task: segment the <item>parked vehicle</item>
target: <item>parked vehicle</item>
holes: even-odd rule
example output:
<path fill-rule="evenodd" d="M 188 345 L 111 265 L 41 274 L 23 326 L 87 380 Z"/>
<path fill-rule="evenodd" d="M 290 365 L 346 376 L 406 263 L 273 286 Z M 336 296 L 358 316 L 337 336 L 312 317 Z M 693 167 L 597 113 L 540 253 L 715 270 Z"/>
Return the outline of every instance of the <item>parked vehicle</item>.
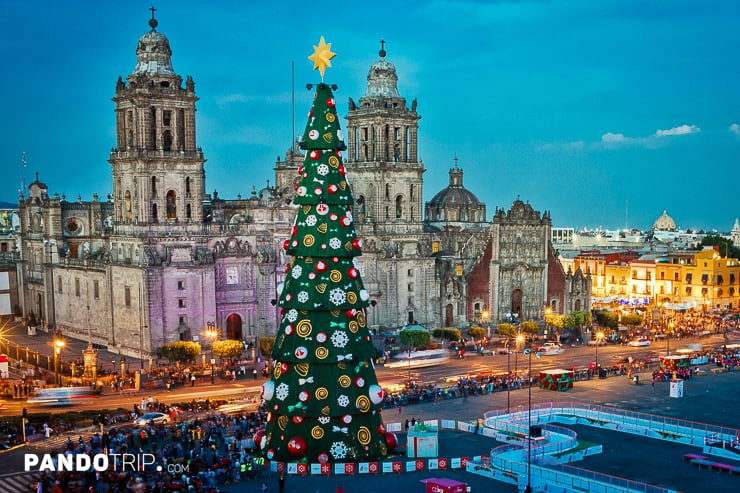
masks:
<path fill-rule="evenodd" d="M 649 346 L 651 343 L 650 339 L 646 337 L 639 337 L 641 338 L 637 338 L 630 340 L 627 344 L 628 346 L 632 346 L 636 347 L 643 346 Z"/>
<path fill-rule="evenodd" d="M 549 342 L 542 345 L 538 350 L 539 353 L 543 355 L 556 355 L 561 354 L 565 351 L 562 346 L 556 343 Z"/>

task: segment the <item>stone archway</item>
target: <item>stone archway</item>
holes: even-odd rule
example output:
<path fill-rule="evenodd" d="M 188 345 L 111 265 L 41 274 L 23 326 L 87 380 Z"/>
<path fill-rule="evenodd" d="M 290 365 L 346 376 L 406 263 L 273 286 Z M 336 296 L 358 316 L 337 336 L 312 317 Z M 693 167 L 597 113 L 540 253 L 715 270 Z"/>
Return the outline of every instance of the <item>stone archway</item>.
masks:
<path fill-rule="evenodd" d="M 453 306 L 452 304 L 448 304 L 445 308 L 445 327 L 453 327 L 454 321 Z"/>
<path fill-rule="evenodd" d="M 522 321 L 522 309 L 523 293 L 521 289 L 513 289 L 511 297 L 511 311 L 512 315 L 518 315 L 518 320 Z"/>
<path fill-rule="evenodd" d="M 243 325 L 241 316 L 235 313 L 233 313 L 226 318 L 226 338 L 233 340 L 242 340 L 242 329 Z"/>

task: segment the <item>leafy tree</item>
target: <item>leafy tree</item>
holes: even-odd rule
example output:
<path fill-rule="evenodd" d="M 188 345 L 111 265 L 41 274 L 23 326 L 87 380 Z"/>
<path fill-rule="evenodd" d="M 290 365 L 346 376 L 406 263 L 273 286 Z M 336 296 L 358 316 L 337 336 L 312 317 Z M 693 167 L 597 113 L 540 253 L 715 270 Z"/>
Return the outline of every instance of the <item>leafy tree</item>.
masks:
<path fill-rule="evenodd" d="M 481 340 L 486 334 L 486 330 L 481 327 L 472 327 L 467 330 L 468 335 L 473 339 L 474 342 L 477 338 L 477 340 Z"/>
<path fill-rule="evenodd" d="M 432 331 L 432 335 L 434 338 L 447 340 L 448 341 L 459 341 L 461 338 L 461 331 L 456 328 L 437 328 Z"/>
<path fill-rule="evenodd" d="M 539 323 L 534 321 L 526 321 L 520 324 L 522 332 L 531 339 L 533 340 L 535 336 L 539 333 L 540 329 Z"/>
<path fill-rule="evenodd" d="M 190 362 L 194 361 L 202 352 L 200 344 L 192 341 L 178 341 L 165 344 L 159 347 L 156 352 L 158 357 L 163 358 L 178 364 Z"/>
<path fill-rule="evenodd" d="M 263 336 L 259 338 L 259 346 L 260 356 L 270 355 L 272 352 L 275 340 L 275 336 Z"/>
<path fill-rule="evenodd" d="M 626 314 L 622 316 L 621 320 L 623 324 L 632 327 L 634 327 L 642 324 L 642 320 L 643 320 L 641 316 L 637 314 Z"/>
<path fill-rule="evenodd" d="M 740 258 L 740 249 L 736 247 L 731 239 L 725 238 L 719 235 L 708 235 L 703 238 L 700 244 L 701 247 L 708 246 L 718 246 L 720 254 L 730 258 Z"/>
<path fill-rule="evenodd" d="M 601 310 L 596 312 L 596 319 L 598 324 L 604 327 L 613 329 L 617 329 L 619 320 L 617 313 L 606 310 Z"/>
<path fill-rule="evenodd" d="M 431 339 L 430 333 L 424 329 L 405 329 L 400 331 L 399 336 L 401 344 L 407 347 L 419 347 L 427 345 Z"/>
<path fill-rule="evenodd" d="M 241 341 L 235 340 L 228 339 L 224 340 L 218 340 L 213 342 L 212 349 L 213 354 L 224 359 L 231 359 L 239 357 L 243 351 L 243 345 Z"/>
<path fill-rule="evenodd" d="M 572 316 L 574 325 L 572 326 L 580 328 L 586 326 L 590 326 L 592 322 L 592 315 L 590 311 L 586 310 L 577 310 L 570 313 L 569 315 Z"/>

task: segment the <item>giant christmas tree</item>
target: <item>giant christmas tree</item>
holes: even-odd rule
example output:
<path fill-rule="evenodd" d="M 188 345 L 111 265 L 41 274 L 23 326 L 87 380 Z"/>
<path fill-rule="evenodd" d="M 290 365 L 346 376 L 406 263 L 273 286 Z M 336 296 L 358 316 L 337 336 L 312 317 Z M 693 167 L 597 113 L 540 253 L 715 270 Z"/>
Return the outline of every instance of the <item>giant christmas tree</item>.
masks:
<path fill-rule="evenodd" d="M 300 168 L 294 203 L 299 205 L 291 236 L 283 246 L 292 257 L 286 271 L 286 281 L 278 289 L 282 320 L 274 344 L 271 380 L 263 385 L 263 396 L 269 414 L 263 442 L 263 452 L 268 459 L 279 461 L 335 462 L 376 460 L 388 454 L 388 445 L 380 411 L 383 396 L 372 362 L 375 351 L 366 321 L 368 294 L 363 287 L 357 258 L 361 253 L 361 243 L 354 228 L 352 210 L 353 199 L 340 153 L 345 148 L 331 88 L 323 82 L 324 71 L 333 55 L 323 37 L 310 58 L 321 73 L 322 81 L 317 87 L 301 145 L 306 151 L 305 163 Z"/>

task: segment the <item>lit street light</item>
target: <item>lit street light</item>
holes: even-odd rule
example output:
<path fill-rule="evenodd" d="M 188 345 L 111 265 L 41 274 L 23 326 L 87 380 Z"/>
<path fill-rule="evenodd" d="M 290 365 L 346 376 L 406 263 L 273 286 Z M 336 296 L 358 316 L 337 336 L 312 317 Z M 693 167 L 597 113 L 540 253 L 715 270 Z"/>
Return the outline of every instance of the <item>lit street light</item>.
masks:
<path fill-rule="evenodd" d="M 598 349 L 599 345 L 603 339 L 604 335 L 603 331 L 598 331 L 595 335 L 595 348 L 596 346 L 595 355 L 595 363 L 597 373 L 599 371 L 598 356 Z"/>
<path fill-rule="evenodd" d="M 210 345 L 210 349 L 211 379 L 211 384 L 215 384 L 215 359 L 213 356 L 213 343 L 219 335 L 214 322 L 208 322 L 207 325 L 206 335 L 211 341 Z"/>
<path fill-rule="evenodd" d="M 54 355 L 55 377 L 55 383 L 59 386 L 61 386 L 62 380 L 60 373 L 60 355 L 62 350 L 65 345 L 64 341 L 60 339 L 54 339 Z"/>

